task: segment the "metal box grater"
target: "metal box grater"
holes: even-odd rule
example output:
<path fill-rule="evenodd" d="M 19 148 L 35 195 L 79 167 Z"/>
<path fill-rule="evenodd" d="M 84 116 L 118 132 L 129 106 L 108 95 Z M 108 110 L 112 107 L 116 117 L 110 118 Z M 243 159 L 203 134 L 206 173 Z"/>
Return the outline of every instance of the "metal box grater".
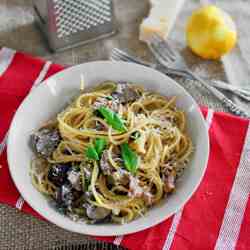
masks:
<path fill-rule="evenodd" d="M 53 51 L 61 50 L 74 47 L 95 40 L 111 35 L 115 32 L 115 20 L 112 0 L 33 0 L 33 4 L 36 18 L 38 24 L 48 40 L 49 46 Z"/>

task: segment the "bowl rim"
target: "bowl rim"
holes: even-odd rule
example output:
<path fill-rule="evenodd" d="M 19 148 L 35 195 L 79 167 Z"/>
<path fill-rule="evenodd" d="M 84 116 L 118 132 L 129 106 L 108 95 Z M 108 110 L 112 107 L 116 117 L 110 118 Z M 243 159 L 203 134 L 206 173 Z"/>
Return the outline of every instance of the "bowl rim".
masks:
<path fill-rule="evenodd" d="M 94 236 L 108 236 L 125 235 L 135 233 L 146 229 L 154 226 L 162 222 L 170 217 L 178 211 L 189 201 L 191 197 L 195 192 L 200 184 L 204 176 L 207 166 L 209 155 L 209 149 L 210 149 L 208 132 L 205 120 L 197 103 L 191 95 L 181 86 L 175 81 L 162 73 L 151 68 L 133 63 L 125 62 L 113 62 L 103 60 L 105 61 L 99 61 L 89 62 L 73 66 L 65 69 L 53 75 L 47 79 L 42 82 L 43 83 L 51 79 L 55 79 L 62 76 L 64 74 L 70 73 L 70 71 L 79 69 L 83 67 L 91 65 L 94 67 L 95 65 L 108 64 L 112 65 L 114 64 L 122 66 L 120 67 L 129 65 L 129 67 L 141 68 L 145 70 L 153 72 L 159 74 L 167 80 L 174 84 L 180 89 L 182 89 L 183 93 L 191 100 L 195 107 L 196 112 L 198 112 L 200 117 L 202 121 L 203 131 L 205 138 L 206 145 L 204 145 L 206 153 L 204 161 L 206 165 L 203 167 L 201 175 L 197 178 L 197 182 L 192 191 L 187 196 L 186 194 L 186 199 L 179 203 L 171 213 L 165 216 L 158 217 L 152 222 L 145 226 L 144 225 L 138 226 L 140 228 L 132 228 L 129 230 L 119 230 L 112 233 L 101 230 L 105 228 L 100 226 L 100 230 L 98 232 L 91 230 L 86 230 L 80 231 L 72 227 L 65 226 L 64 220 L 56 220 L 47 214 L 45 215 L 43 209 L 36 205 L 35 201 L 30 200 L 28 196 L 22 187 L 22 183 L 18 183 L 14 169 L 16 168 L 13 166 L 11 156 L 13 137 L 13 131 L 15 127 L 16 123 L 16 119 L 23 110 L 25 105 L 32 97 L 33 91 L 40 91 L 38 90 L 45 87 L 41 84 L 29 94 L 26 96 L 18 108 L 13 118 L 10 126 L 8 139 L 7 150 L 7 158 L 11 177 L 15 185 L 19 192 L 27 203 L 39 214 L 44 218 L 54 224 L 69 231 L 82 234 L 86 234 Z"/>

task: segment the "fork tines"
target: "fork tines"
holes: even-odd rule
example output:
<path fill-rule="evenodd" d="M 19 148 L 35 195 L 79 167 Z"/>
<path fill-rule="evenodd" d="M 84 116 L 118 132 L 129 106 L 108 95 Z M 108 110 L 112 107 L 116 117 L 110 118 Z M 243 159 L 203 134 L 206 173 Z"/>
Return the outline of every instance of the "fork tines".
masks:
<path fill-rule="evenodd" d="M 178 55 L 174 50 L 169 44 L 168 42 L 158 35 L 154 34 L 151 39 L 148 43 L 149 48 L 156 57 L 161 58 L 166 61 L 168 62 L 172 62 L 175 61 L 178 56 Z"/>
<path fill-rule="evenodd" d="M 114 48 L 111 53 L 110 58 L 112 60 L 117 60 L 115 61 L 119 60 L 126 61 L 131 61 L 131 58 L 127 58 L 129 57 L 126 55 L 127 54 L 117 48 Z"/>
<path fill-rule="evenodd" d="M 128 53 L 117 48 L 114 48 L 111 53 L 110 58 L 111 60 L 115 61 L 119 61 L 132 62 L 138 64 L 140 64 L 146 66 L 152 66 L 151 64 L 144 61 L 135 56 L 128 54 Z"/>

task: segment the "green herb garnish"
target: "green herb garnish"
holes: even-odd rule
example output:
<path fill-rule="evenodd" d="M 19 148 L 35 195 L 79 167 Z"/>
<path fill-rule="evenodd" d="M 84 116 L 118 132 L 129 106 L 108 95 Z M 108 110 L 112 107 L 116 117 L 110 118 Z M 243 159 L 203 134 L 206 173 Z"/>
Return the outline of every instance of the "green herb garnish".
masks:
<path fill-rule="evenodd" d="M 101 138 L 97 138 L 94 142 L 94 146 L 90 146 L 87 148 L 86 155 L 89 159 L 95 160 L 99 160 L 101 157 L 102 153 L 105 148 L 107 144 L 107 141 L 105 139 Z"/>
<path fill-rule="evenodd" d="M 93 146 L 89 146 L 86 151 L 86 156 L 90 159 L 95 160 L 99 160 L 99 156 L 96 150 Z"/>
<path fill-rule="evenodd" d="M 127 129 L 125 125 L 124 124 L 124 120 L 115 112 L 108 108 L 104 107 L 99 107 L 101 108 L 97 109 L 98 114 L 101 114 L 102 116 L 111 127 L 112 125 L 112 128 L 120 132 L 125 132 Z"/>
<path fill-rule="evenodd" d="M 111 96 L 106 96 L 106 99 L 109 100 L 113 100 L 113 97 Z"/>
<path fill-rule="evenodd" d="M 101 138 L 97 138 L 95 141 L 95 149 L 99 156 L 101 155 L 107 144 L 107 141 L 105 139 Z"/>
<path fill-rule="evenodd" d="M 134 174 L 136 172 L 138 165 L 138 155 L 129 147 L 128 143 L 125 143 L 121 145 L 121 152 L 124 163 L 127 170 Z"/>

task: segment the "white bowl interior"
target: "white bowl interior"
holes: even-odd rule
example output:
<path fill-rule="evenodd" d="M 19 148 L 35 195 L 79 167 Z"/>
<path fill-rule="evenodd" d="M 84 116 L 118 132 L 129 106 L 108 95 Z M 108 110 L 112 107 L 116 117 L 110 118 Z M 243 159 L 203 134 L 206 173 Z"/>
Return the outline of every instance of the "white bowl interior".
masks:
<path fill-rule="evenodd" d="M 196 103 L 188 93 L 174 81 L 162 74 L 154 70 L 141 66 L 129 63 L 100 61 L 75 66 L 53 76 L 47 80 L 30 94 L 26 98 L 16 113 L 11 126 L 8 143 L 8 159 L 11 175 L 19 191 L 27 202 L 39 213 L 48 220 L 63 228 L 75 232 L 92 235 L 106 236 L 127 234 L 142 230 L 159 223 L 170 216 L 182 207 L 195 191 L 201 180 L 205 171 L 207 163 L 209 151 L 209 143 L 207 131 L 203 117 Z M 150 89 L 158 92 L 166 96 L 177 96 L 177 106 L 186 112 L 188 121 L 188 133 L 191 137 L 194 144 L 195 150 L 193 157 L 183 175 L 180 179 L 176 192 L 170 196 L 167 201 L 160 204 L 154 207 L 143 217 L 124 225 L 107 224 L 101 225 L 88 225 L 84 223 L 75 222 L 60 214 L 50 207 L 46 199 L 32 186 L 29 171 L 30 162 L 33 155 L 28 145 L 28 139 L 31 132 L 39 127 L 42 123 L 55 115 L 64 107 L 72 93 L 76 93 L 80 86 L 80 74 L 84 74 L 86 87 L 91 87 L 105 80 L 122 81 L 127 81 L 144 85 L 146 89 Z"/>

